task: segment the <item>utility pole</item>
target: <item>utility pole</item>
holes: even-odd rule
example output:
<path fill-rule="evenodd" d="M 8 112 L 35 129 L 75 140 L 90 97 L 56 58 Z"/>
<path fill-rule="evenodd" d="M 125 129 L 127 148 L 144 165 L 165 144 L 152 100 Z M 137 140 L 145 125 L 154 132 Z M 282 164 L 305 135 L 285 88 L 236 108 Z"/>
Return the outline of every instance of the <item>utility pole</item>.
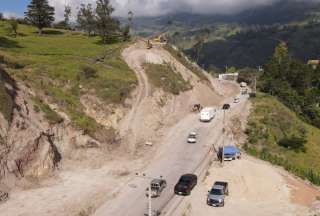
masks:
<path fill-rule="evenodd" d="M 256 94 L 257 88 L 257 78 L 255 74 L 255 84 L 254 89 Z"/>

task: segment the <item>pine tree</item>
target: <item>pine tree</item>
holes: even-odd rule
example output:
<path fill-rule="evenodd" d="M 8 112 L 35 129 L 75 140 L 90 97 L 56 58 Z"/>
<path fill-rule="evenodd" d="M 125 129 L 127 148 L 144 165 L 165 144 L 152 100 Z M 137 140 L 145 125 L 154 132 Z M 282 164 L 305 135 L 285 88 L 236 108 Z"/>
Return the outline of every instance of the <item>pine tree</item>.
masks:
<path fill-rule="evenodd" d="M 48 27 L 51 25 L 54 20 L 54 7 L 49 6 L 48 0 L 32 0 L 30 4 L 28 5 L 28 9 L 25 13 L 26 18 L 28 22 L 37 27 L 39 31 L 38 30 L 39 34 L 43 34 L 42 33 L 43 28 Z"/>

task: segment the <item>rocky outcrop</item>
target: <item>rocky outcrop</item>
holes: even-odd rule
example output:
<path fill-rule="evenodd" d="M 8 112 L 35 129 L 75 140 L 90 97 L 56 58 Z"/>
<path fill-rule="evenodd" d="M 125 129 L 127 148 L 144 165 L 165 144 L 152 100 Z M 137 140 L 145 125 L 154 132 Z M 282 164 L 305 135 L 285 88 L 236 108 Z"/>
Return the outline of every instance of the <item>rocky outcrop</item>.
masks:
<path fill-rule="evenodd" d="M 8 172 L 14 174 L 17 178 L 26 177 L 36 177 L 38 178 L 46 176 L 52 172 L 57 166 L 61 159 L 61 155 L 52 140 L 53 135 L 42 132 L 35 139 L 31 139 L 22 147 L 17 145 L 13 145 L 15 148 L 10 151 L 8 155 L 7 164 Z"/>
<path fill-rule="evenodd" d="M 9 122 L 0 112 L 0 192 L 4 187 L 5 191 L 9 190 L 21 182 L 33 183 L 32 180 L 39 180 L 53 174 L 62 164 L 63 159 L 80 161 L 80 158 L 90 158 L 87 152 L 91 148 L 91 153 L 96 150 L 95 154 L 92 158 L 96 159 L 103 150 L 103 145 L 98 141 L 78 130 L 73 127 L 69 119 L 65 118 L 65 121 L 53 125 L 45 118 L 44 114 L 35 109 L 32 99 L 35 95 L 32 90 L 21 84 L 12 83 L 12 78 L 11 81 L 5 83 L 13 94 L 14 108 Z M 65 113 L 61 113 L 61 117 L 65 117 Z"/>

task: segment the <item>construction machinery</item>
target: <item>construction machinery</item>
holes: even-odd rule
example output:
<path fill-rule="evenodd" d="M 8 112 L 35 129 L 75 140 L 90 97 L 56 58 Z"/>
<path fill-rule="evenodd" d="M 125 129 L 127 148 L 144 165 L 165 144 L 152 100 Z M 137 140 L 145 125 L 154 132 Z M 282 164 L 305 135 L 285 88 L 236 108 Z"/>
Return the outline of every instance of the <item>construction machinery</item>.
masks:
<path fill-rule="evenodd" d="M 162 33 L 158 35 L 153 38 L 153 41 L 156 43 L 161 43 L 162 44 L 167 43 L 167 38 L 166 38 L 164 33 Z"/>

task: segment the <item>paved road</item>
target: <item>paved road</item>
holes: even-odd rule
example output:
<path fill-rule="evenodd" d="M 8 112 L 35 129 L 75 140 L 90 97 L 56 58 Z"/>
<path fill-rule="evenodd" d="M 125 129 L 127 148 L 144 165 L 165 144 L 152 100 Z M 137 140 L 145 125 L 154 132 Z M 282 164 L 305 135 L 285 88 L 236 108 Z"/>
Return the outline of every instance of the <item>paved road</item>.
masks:
<path fill-rule="evenodd" d="M 173 191 L 174 186 L 181 175 L 187 173 L 194 173 L 206 156 L 211 147 L 222 135 L 223 120 L 223 115 L 222 111 L 219 111 L 215 119 L 209 123 L 200 123 L 198 114 L 191 114 L 187 116 L 173 127 L 164 139 L 162 147 L 158 154 L 150 164 L 145 171 L 145 175 L 157 177 L 161 175 L 167 180 L 168 186 L 163 192 L 160 198 L 153 199 L 153 209 L 162 209 L 165 205 L 171 201 L 174 196 Z M 94 216 L 141 216 L 146 212 L 148 201 L 145 195 L 145 189 L 151 181 L 147 179 L 133 178 L 127 185 L 126 184 L 115 199 L 109 201 L 103 205 L 95 212 Z M 189 132 L 196 131 L 199 135 L 198 142 L 195 144 L 190 144 L 186 143 L 186 138 Z"/>

